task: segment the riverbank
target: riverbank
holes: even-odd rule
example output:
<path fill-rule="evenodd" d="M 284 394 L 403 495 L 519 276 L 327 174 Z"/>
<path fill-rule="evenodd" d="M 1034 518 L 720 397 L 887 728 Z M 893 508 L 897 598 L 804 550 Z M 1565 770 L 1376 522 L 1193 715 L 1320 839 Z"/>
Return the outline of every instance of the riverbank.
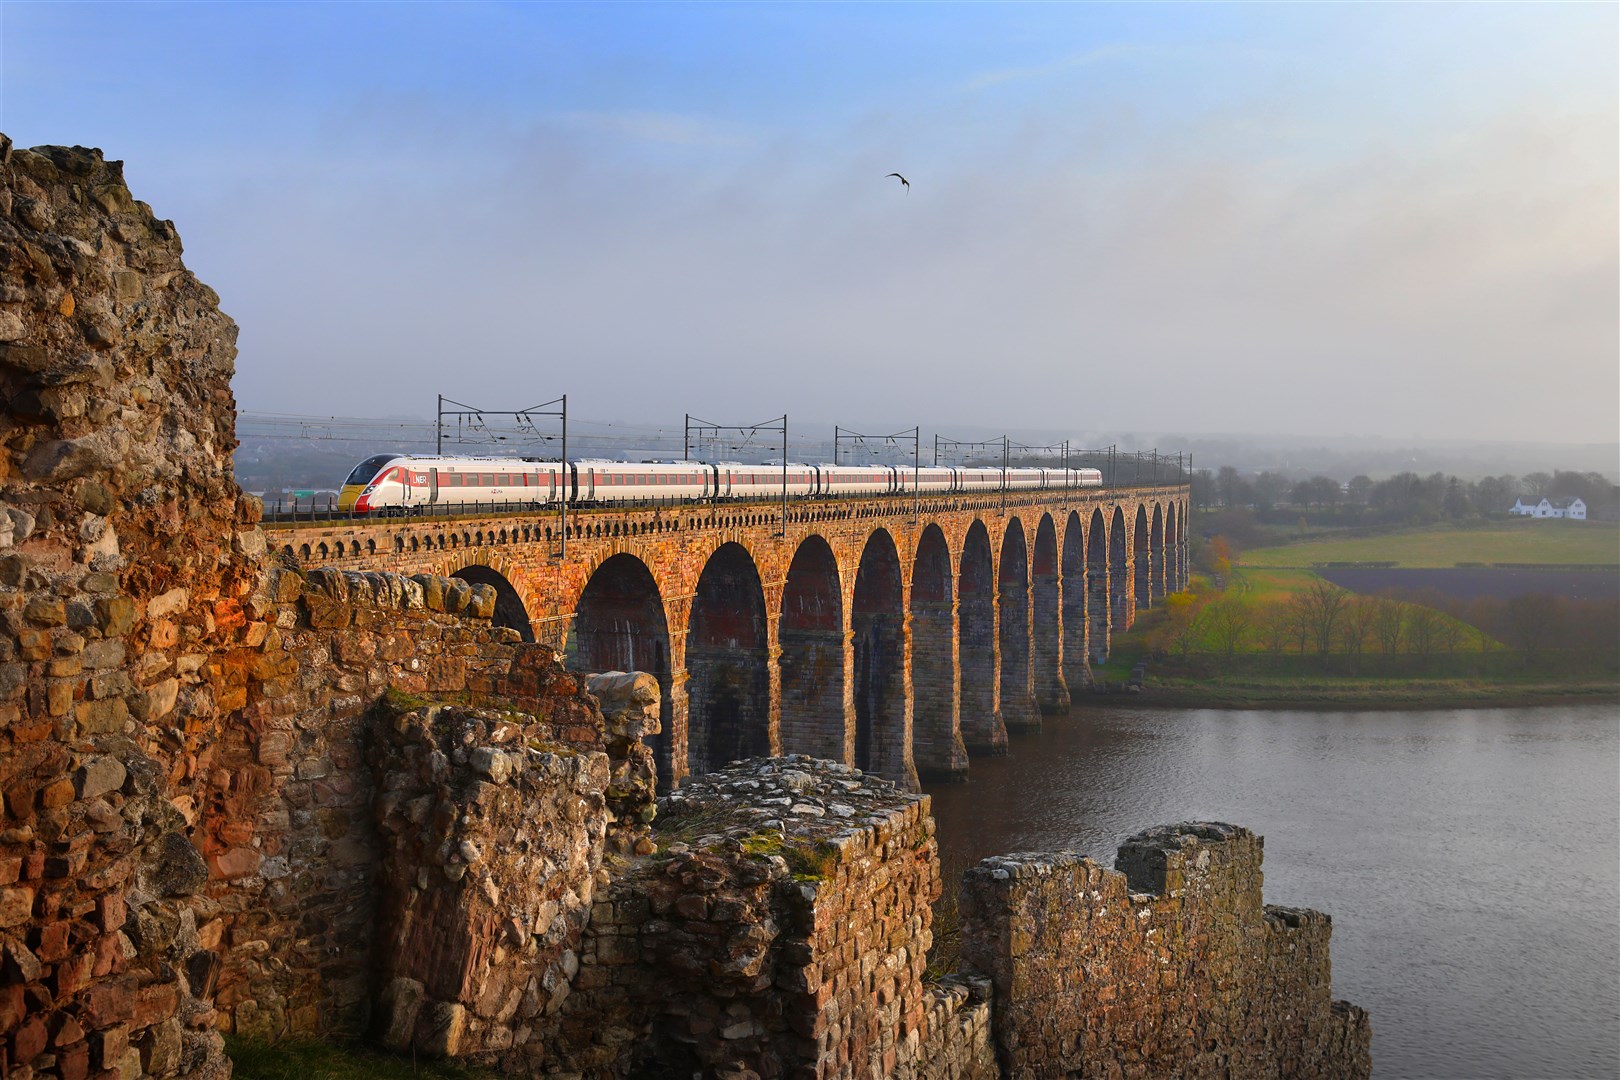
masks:
<path fill-rule="evenodd" d="M 1517 683 L 1448 679 L 1321 678 L 1316 680 L 1245 678 L 1228 680 L 1156 676 L 1150 670 L 1141 691 L 1074 695 L 1078 708 L 1093 704 L 1118 707 L 1336 711 L 1482 709 L 1595 704 L 1620 704 L 1620 681 Z"/>

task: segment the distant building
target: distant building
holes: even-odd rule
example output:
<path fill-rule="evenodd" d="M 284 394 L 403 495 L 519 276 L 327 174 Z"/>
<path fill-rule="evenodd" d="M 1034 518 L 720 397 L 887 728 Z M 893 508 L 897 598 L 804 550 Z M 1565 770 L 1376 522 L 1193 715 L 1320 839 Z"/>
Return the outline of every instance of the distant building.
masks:
<path fill-rule="evenodd" d="M 1583 500 L 1577 497 L 1565 499 L 1554 499 L 1542 498 L 1539 503 L 1527 504 L 1521 499 L 1516 499 L 1514 506 L 1508 510 L 1508 514 L 1538 518 L 1549 518 L 1579 520 L 1587 520 L 1587 508 Z"/>

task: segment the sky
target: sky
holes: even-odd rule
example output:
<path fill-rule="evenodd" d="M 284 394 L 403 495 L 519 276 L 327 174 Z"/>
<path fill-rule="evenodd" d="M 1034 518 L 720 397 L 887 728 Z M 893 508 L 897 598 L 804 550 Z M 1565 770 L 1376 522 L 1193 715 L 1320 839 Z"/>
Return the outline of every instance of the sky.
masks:
<path fill-rule="evenodd" d="M 859 428 L 1114 430 L 1598 442 L 1620 440 L 1620 6 L 1613 4 L 304 4 L 20 3 L 0 2 L 0 128 L 20 145 L 86 144 L 124 160 L 131 190 L 179 227 L 188 263 L 242 327 L 235 389 L 241 410 L 351 416 L 432 416 L 438 393 L 488 409 L 527 407 L 567 392 L 574 417 L 679 425 L 684 413 L 744 424 L 780 415 Z"/>

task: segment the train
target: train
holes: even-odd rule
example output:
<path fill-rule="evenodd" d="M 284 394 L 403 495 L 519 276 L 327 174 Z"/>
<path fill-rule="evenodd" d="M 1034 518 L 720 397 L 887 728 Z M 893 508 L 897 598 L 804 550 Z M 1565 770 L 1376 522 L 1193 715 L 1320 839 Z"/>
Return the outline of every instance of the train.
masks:
<path fill-rule="evenodd" d="M 378 454 L 359 462 L 339 490 L 338 510 L 358 514 L 401 515 L 451 512 L 458 506 L 501 504 L 538 510 L 565 502 L 580 508 L 628 503 L 680 503 L 782 497 L 785 482 L 788 498 L 923 494 L 990 494 L 1008 491 L 1098 487 L 1103 483 L 1100 470 L 1092 469 L 803 464 L 748 464 L 733 462 L 578 460 L 567 462 L 539 459 Z"/>

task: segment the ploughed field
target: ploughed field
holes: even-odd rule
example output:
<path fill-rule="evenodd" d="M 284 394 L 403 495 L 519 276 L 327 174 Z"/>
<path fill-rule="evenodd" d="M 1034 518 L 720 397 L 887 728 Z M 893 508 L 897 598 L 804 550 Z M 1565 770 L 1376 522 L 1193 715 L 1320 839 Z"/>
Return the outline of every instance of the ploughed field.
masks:
<path fill-rule="evenodd" d="M 1391 588 L 1400 591 L 1434 589 L 1451 598 L 1467 601 L 1484 598 L 1505 599 L 1528 594 L 1555 595 L 1578 601 L 1609 601 L 1620 599 L 1620 570 L 1568 569 L 1414 568 L 1322 567 L 1315 571 L 1321 577 L 1341 587 L 1357 593 L 1375 594 Z"/>
<path fill-rule="evenodd" d="M 1552 520 L 1524 520 L 1481 528 L 1430 528 L 1352 537 L 1335 537 L 1245 551 L 1241 561 L 1245 567 L 1306 568 L 1337 571 L 1332 563 L 1382 563 L 1403 569 L 1485 569 L 1508 572 L 1535 567 L 1620 568 L 1620 528 L 1613 523 Z"/>

